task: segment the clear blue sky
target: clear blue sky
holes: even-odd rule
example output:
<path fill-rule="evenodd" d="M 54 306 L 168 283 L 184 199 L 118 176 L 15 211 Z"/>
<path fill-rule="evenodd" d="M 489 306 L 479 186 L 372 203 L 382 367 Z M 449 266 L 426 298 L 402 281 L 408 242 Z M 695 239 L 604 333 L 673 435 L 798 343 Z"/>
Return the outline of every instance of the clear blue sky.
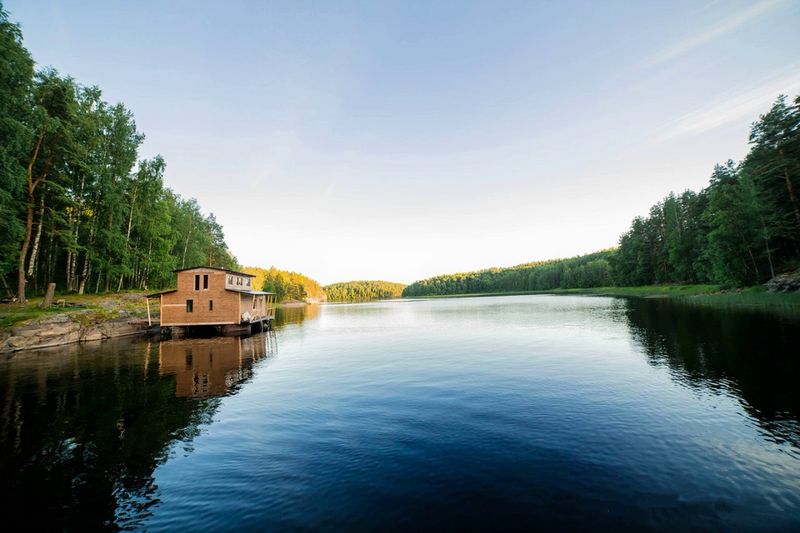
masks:
<path fill-rule="evenodd" d="M 106 101 L 126 103 L 147 138 L 141 156 L 163 155 L 167 163 L 166 184 L 185 197 L 194 197 L 223 224 L 228 242 L 242 264 L 300 271 L 324 283 L 356 279 L 380 279 L 407 282 L 434 275 L 576 255 L 614 246 L 631 221 L 671 191 L 705 187 L 715 163 L 745 156 L 749 126 L 781 93 L 800 94 L 800 2 L 793 0 L 742 1 L 518 2 L 265 2 L 9 0 L 3 6 L 22 27 L 26 45 L 36 61 L 103 90 Z"/>

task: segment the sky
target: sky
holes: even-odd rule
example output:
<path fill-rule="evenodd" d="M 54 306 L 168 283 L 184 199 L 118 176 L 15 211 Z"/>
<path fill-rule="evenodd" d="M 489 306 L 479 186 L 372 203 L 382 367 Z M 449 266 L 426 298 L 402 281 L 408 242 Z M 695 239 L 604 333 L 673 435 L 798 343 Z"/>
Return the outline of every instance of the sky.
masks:
<path fill-rule="evenodd" d="M 615 246 L 632 221 L 672 191 L 705 188 L 716 163 L 741 160 L 747 154 L 749 127 L 781 94 L 800 95 L 800 2 L 796 0 L 726 1 L 425 1 L 337 2 L 5 0 L 3 7 L 22 28 L 25 45 L 40 66 L 51 66 L 82 84 L 100 86 L 107 101 L 126 104 L 146 138 L 139 157 L 163 156 L 167 164 L 164 183 L 185 198 L 193 197 L 223 225 L 228 245 L 242 265 L 298 271 L 324 284 L 347 280 L 376 279 L 408 283 L 431 276 L 578 255 Z"/>

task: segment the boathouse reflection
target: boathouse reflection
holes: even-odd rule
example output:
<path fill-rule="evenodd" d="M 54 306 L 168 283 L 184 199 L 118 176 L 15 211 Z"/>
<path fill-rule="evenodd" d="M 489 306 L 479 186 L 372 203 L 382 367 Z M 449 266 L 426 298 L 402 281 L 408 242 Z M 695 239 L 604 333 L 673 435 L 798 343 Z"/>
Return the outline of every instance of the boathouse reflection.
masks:
<path fill-rule="evenodd" d="M 163 376 L 175 376 L 175 396 L 197 399 L 222 396 L 235 391 L 242 384 L 252 377 L 254 362 L 270 357 L 277 351 L 277 341 L 273 331 L 254 337 L 217 337 L 201 339 L 181 339 L 162 342 L 159 346 L 159 373 Z"/>
<path fill-rule="evenodd" d="M 154 476 L 155 469 L 179 449 L 187 453 L 202 427 L 211 424 L 224 396 L 236 392 L 254 373 L 254 364 L 276 354 L 277 346 L 274 333 L 260 333 L 248 338 L 184 339 L 160 343 L 121 339 L 95 344 L 73 345 L 44 352 L 21 353 L 0 362 L 0 492 L 0 511 L 6 527 L 16 530 L 116 531 L 120 529 L 139 529 L 158 503 L 158 489 Z"/>

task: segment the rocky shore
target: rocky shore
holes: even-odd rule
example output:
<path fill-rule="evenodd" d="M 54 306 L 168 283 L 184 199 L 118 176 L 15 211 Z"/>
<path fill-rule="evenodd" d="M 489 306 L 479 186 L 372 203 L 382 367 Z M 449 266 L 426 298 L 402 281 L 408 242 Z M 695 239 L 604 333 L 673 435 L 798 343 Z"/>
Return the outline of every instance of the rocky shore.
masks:
<path fill-rule="evenodd" d="M 768 282 L 765 285 L 769 291 L 776 292 L 781 292 L 800 291 L 800 270 L 796 271 L 797 272 L 784 273 L 773 278 Z"/>
<path fill-rule="evenodd" d="M 80 310 L 80 311 L 56 314 L 27 322 L 21 325 L 0 331 L 0 354 L 8 354 L 23 350 L 30 350 L 119 337 L 146 334 L 147 322 L 123 310 L 113 311 Z"/>

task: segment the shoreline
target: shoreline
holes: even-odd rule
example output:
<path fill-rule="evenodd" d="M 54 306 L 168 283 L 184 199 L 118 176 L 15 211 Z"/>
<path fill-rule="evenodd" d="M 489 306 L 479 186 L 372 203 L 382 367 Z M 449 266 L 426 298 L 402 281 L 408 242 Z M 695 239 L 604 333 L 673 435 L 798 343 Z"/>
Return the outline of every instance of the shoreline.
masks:
<path fill-rule="evenodd" d="M 539 291 L 521 291 L 417 296 L 403 297 L 408 299 L 467 298 L 527 295 L 577 295 L 645 298 L 652 299 L 670 299 L 714 305 L 752 306 L 767 307 L 778 306 L 800 308 L 800 292 L 769 292 L 762 286 L 758 286 L 734 290 L 724 290 L 718 285 L 666 285 L 660 286 L 626 287 L 606 287 L 571 289 L 558 289 Z"/>
<path fill-rule="evenodd" d="M 0 305 L 0 318 L 4 322 L 0 330 L 0 356 L 9 356 L 22 351 L 31 351 L 123 337 L 141 336 L 147 334 L 148 328 L 144 291 L 101 295 L 66 295 L 62 297 L 70 307 L 56 307 L 44 309 L 38 306 L 42 298 L 32 298 L 27 305 L 7 304 Z M 289 300 L 276 305 L 285 309 L 305 307 L 317 303 Z M 153 323 L 158 322 L 157 313 Z"/>
<path fill-rule="evenodd" d="M 13 327 L 0 330 L 0 355 L 8 356 L 21 351 L 35 350 L 117 338 L 145 335 L 148 329 L 147 322 L 120 309 L 111 315 L 93 310 L 53 314 L 37 319 L 27 321 Z"/>
<path fill-rule="evenodd" d="M 0 315 L 7 323 L 0 331 L 0 356 L 8 356 L 21 351 L 57 347 L 80 343 L 147 334 L 148 323 L 144 315 L 144 293 L 121 293 L 100 296 L 78 297 L 67 297 L 68 303 L 80 307 L 41 309 L 33 301 L 26 307 L 16 306 L 0 307 Z M 574 295 L 676 300 L 681 302 L 714 307 L 733 307 L 788 310 L 793 313 L 800 312 L 800 291 L 784 292 L 772 292 L 761 286 L 727 291 L 716 285 L 665 285 L 637 287 L 606 287 L 575 289 L 559 289 L 543 291 L 521 291 L 419 296 L 396 298 L 396 300 L 417 300 L 451 298 L 472 298 L 529 295 Z M 290 300 L 279 303 L 278 307 L 286 309 L 299 308 L 320 303 Z M 356 302 L 330 302 L 335 303 L 360 303 Z"/>

